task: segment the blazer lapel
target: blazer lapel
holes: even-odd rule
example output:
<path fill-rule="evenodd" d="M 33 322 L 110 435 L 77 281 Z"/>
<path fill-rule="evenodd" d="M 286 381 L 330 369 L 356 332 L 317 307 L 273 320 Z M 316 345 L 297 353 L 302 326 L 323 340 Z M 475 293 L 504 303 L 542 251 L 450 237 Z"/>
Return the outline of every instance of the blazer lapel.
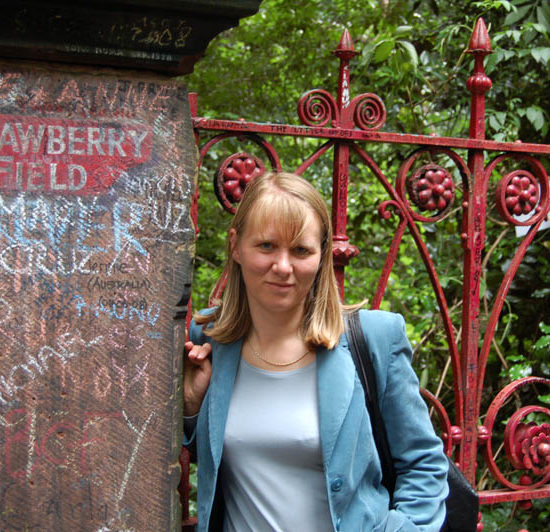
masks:
<path fill-rule="evenodd" d="M 332 455 L 337 438 L 351 401 L 355 383 L 355 367 L 348 348 L 347 338 L 343 335 L 338 345 L 333 350 L 320 349 L 317 357 L 318 379 L 318 390 L 320 417 L 320 436 L 324 463 L 328 464 Z"/>
<path fill-rule="evenodd" d="M 225 430 L 226 421 L 236 375 L 239 363 L 242 344 L 242 339 L 232 344 L 216 344 L 215 349 L 215 354 L 213 361 L 211 381 L 209 387 L 208 422 L 211 449 L 214 462 L 217 468 L 221 460 Z"/>

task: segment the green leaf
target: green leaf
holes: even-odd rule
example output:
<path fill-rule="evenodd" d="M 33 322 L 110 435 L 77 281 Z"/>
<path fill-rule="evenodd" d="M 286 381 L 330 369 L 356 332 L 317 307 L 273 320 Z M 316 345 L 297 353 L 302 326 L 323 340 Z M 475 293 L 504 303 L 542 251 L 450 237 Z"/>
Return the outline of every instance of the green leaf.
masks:
<path fill-rule="evenodd" d="M 531 106 L 526 110 L 526 115 L 528 119 L 536 130 L 539 131 L 541 130 L 545 122 L 544 112 L 540 107 L 536 106 Z"/>
<path fill-rule="evenodd" d="M 539 23 L 543 23 L 545 26 L 548 22 L 549 27 L 550 25 L 550 4 L 546 3 L 543 4 L 543 5 L 537 8 L 537 15 Z M 542 12 L 540 16 L 539 14 L 539 10 Z"/>
<path fill-rule="evenodd" d="M 519 364 L 509 368 L 508 373 L 509 377 L 513 380 L 517 380 L 532 375 L 532 366 L 525 364 Z"/>
<path fill-rule="evenodd" d="M 527 15 L 531 8 L 530 4 L 522 7 L 517 8 L 508 15 L 507 16 L 504 21 L 504 25 L 511 25 L 523 19 Z"/>
<path fill-rule="evenodd" d="M 550 347 L 550 336 L 542 336 L 542 337 L 538 339 L 536 343 L 534 345 L 534 349 L 537 350 L 542 350 L 547 348 Z"/>
<path fill-rule="evenodd" d="M 542 24 L 538 23 L 535 23 L 530 26 L 530 27 L 540 33 L 544 34 L 547 32 L 547 28 Z"/>
<path fill-rule="evenodd" d="M 509 30 L 505 32 L 504 33 L 505 36 L 511 39 L 517 44 L 521 38 L 522 34 L 519 30 Z"/>
<path fill-rule="evenodd" d="M 550 288 L 542 288 L 534 291 L 531 295 L 531 297 L 536 298 L 543 298 L 548 296 L 549 294 L 550 296 Z"/>
<path fill-rule="evenodd" d="M 525 357 L 522 355 L 509 355 L 505 358 L 509 361 L 512 362 L 520 362 L 525 361 Z"/>
<path fill-rule="evenodd" d="M 418 55 L 416 49 L 412 43 L 408 41 L 398 41 L 399 46 L 404 49 L 409 58 L 410 63 L 411 63 L 415 69 L 418 65 L 419 60 Z"/>
<path fill-rule="evenodd" d="M 550 32 L 550 18 L 549 18 L 547 13 L 543 8 L 539 6 L 536 10 L 537 18 L 537 22 L 542 26 L 545 28 L 546 32 Z"/>
<path fill-rule="evenodd" d="M 523 46 L 527 48 L 534 47 L 530 44 L 538 38 L 540 33 L 540 31 L 536 24 L 531 24 L 526 26 L 526 27 L 522 32 L 522 37 L 521 41 Z"/>
<path fill-rule="evenodd" d="M 376 48 L 374 53 L 373 60 L 376 64 L 384 61 L 389 57 L 395 46 L 395 40 L 384 40 L 379 42 Z"/>
<path fill-rule="evenodd" d="M 403 26 L 398 26 L 395 30 L 394 35 L 399 36 L 401 36 L 405 34 L 409 34 L 413 30 L 413 26 L 407 25 L 401 25 Z"/>
<path fill-rule="evenodd" d="M 545 334 L 550 334 L 550 325 L 547 325 L 543 322 L 542 321 L 539 325 L 540 330 Z"/>
<path fill-rule="evenodd" d="M 374 54 L 375 49 L 375 45 L 374 45 L 370 43 L 363 47 L 363 48 L 361 52 L 360 60 L 360 64 L 363 66 L 367 66 L 371 61 Z"/>
<path fill-rule="evenodd" d="M 543 402 L 544 403 L 550 404 L 550 394 L 546 394 L 548 395 L 541 395 L 537 397 L 539 401 Z"/>
<path fill-rule="evenodd" d="M 538 62 L 542 64 L 547 64 L 550 59 L 550 48 L 548 47 L 537 47 L 531 49 L 531 54 L 534 59 Z"/>
<path fill-rule="evenodd" d="M 478 8 L 482 10 L 496 10 L 502 7 L 507 11 L 511 11 L 514 7 L 508 0 L 483 0 L 477 1 L 472 3 L 472 6 Z"/>
<path fill-rule="evenodd" d="M 494 131 L 498 131 L 503 128 L 506 122 L 506 113 L 502 112 L 492 112 L 488 117 L 488 121 L 490 126 Z"/>
<path fill-rule="evenodd" d="M 506 11 L 510 12 L 514 7 L 509 1 L 505 0 L 500 0 L 502 1 L 498 1 L 495 3 L 495 7 L 504 7 Z"/>

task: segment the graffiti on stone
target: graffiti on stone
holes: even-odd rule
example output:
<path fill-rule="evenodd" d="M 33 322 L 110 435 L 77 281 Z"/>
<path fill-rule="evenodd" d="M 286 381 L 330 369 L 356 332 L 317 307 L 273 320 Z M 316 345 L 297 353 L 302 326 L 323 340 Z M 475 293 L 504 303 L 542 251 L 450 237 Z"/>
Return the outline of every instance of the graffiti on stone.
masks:
<path fill-rule="evenodd" d="M 179 381 L 182 323 L 173 319 L 190 279 L 194 232 L 189 210 L 194 188 L 195 151 L 185 88 L 176 82 L 64 73 L 0 69 L 0 346 L 0 530 L 120 530 L 149 531 L 174 530 L 178 454 L 180 399 Z"/>

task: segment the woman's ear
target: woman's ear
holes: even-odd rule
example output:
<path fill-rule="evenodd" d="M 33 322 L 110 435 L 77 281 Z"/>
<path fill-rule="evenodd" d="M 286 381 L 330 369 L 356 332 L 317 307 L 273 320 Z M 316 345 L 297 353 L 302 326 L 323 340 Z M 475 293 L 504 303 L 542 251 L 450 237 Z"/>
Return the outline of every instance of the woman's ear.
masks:
<path fill-rule="evenodd" d="M 232 227 L 229 231 L 229 240 L 232 257 L 234 261 L 240 264 L 240 261 L 238 248 L 237 244 L 238 242 L 238 238 L 236 230 Z"/>

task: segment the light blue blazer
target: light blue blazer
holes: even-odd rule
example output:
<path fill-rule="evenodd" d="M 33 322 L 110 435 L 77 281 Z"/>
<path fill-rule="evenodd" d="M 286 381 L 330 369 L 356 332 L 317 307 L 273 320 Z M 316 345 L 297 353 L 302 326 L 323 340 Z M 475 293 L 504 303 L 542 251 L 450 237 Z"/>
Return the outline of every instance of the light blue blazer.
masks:
<path fill-rule="evenodd" d="M 405 332 L 404 320 L 400 315 L 381 311 L 360 311 L 361 322 L 368 341 L 376 372 L 379 400 L 398 477 L 393 499 L 393 508 L 389 509 L 390 497 L 381 483 L 382 473 L 362 388 L 344 334 L 334 349 L 318 349 L 317 358 L 320 434 L 326 486 L 334 530 L 344 532 L 439 531 L 445 516 L 444 501 L 447 495 L 447 464 L 441 440 L 434 433 L 425 404 L 419 393 L 419 382 L 411 366 L 412 350 Z M 211 518 L 223 448 L 225 426 L 235 378 L 239 362 L 242 342 L 220 344 L 212 341 L 202 333 L 202 329 L 193 323 L 189 334 L 194 343 L 212 342 L 213 349 L 213 369 L 209 389 L 203 402 L 195 429 L 183 443 L 188 446 L 196 445 L 198 465 L 198 531 L 212 530 Z"/>

